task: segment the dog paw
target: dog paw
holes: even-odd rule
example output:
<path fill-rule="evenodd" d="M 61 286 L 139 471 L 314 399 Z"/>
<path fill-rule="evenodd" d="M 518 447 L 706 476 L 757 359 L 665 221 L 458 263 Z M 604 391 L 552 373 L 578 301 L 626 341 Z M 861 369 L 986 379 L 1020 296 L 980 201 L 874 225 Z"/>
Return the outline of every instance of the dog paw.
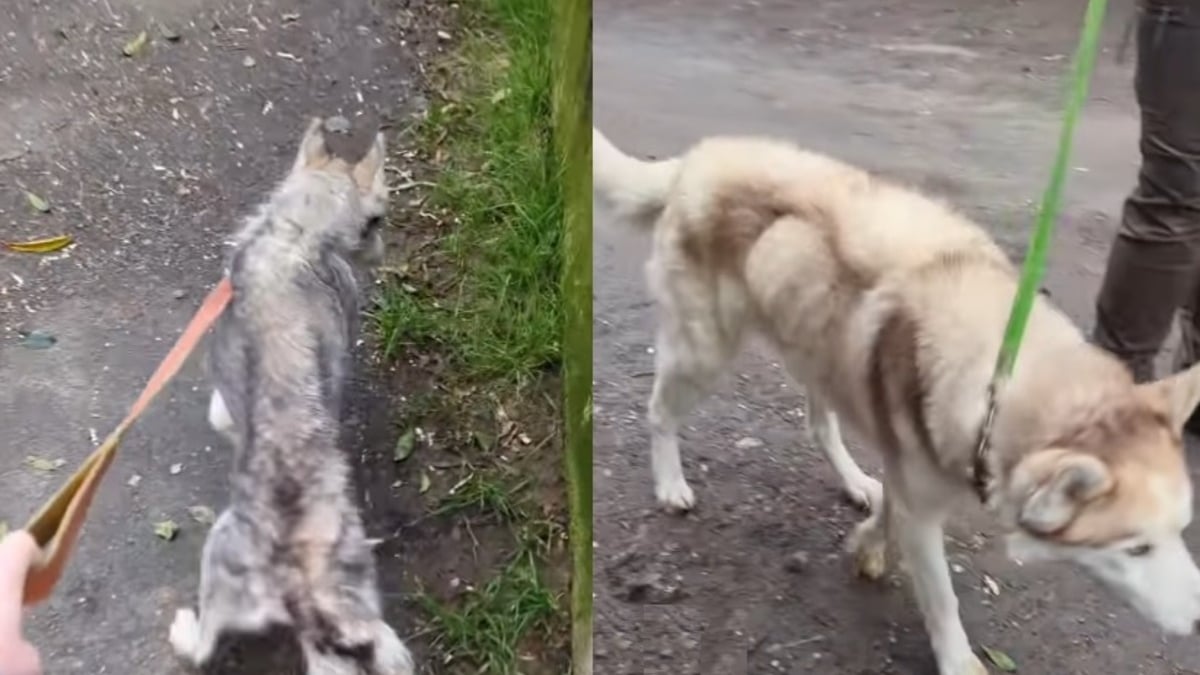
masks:
<path fill-rule="evenodd" d="M 684 479 L 680 479 L 660 484 L 656 487 L 656 497 L 658 502 L 662 507 L 671 512 L 687 512 L 695 506 L 695 497 L 693 491 Z"/>
<path fill-rule="evenodd" d="M 846 540 L 845 550 L 854 557 L 855 574 L 865 579 L 875 581 L 883 577 L 887 569 L 887 562 L 886 555 L 887 551 L 886 540 L 878 529 L 879 525 L 878 517 L 872 516 L 858 524 Z"/>
<path fill-rule="evenodd" d="M 200 626 L 195 612 L 191 609 L 178 609 L 169 631 L 169 641 L 176 655 L 189 661 L 193 660 L 199 641 Z"/>
<path fill-rule="evenodd" d="M 883 486 L 879 481 L 864 474 L 861 478 L 847 483 L 843 490 L 846 499 L 857 508 L 872 514 L 876 513 L 881 509 L 884 497 Z"/>
<path fill-rule="evenodd" d="M 877 581 L 883 577 L 887 570 L 886 553 L 883 547 L 868 546 L 861 549 L 855 555 L 855 570 L 858 576 L 869 581 Z"/>

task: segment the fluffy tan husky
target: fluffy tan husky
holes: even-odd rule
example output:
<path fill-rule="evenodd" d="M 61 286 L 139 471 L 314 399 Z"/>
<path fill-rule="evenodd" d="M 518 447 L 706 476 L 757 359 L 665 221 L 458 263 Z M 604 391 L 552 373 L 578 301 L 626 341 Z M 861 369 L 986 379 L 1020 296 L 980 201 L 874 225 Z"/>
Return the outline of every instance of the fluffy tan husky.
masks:
<path fill-rule="evenodd" d="M 996 398 L 994 423 L 985 435 L 990 377 L 1016 286 L 1016 274 L 1008 259 L 983 230 L 945 205 L 831 158 L 763 138 L 710 138 L 678 158 L 650 163 L 628 157 L 594 131 L 594 186 L 625 221 L 653 230 L 653 250 L 647 266 L 649 284 L 660 309 L 655 380 L 648 413 L 656 497 L 667 509 L 686 510 L 696 499 L 682 472 L 676 437 L 681 420 L 712 388 L 750 330 L 767 337 L 793 378 L 807 389 L 811 432 L 835 468 L 847 494 L 871 512 L 847 541 L 860 573 L 874 579 L 884 574 L 889 536 L 905 560 L 941 675 L 975 675 L 987 672 L 967 641 L 944 555 L 943 523 L 962 498 L 981 498 L 1007 531 L 1009 556 L 1022 560 L 1068 560 L 1083 566 L 1165 630 L 1193 633 L 1200 618 L 1200 574 L 1180 535 L 1192 518 L 1192 492 L 1181 440 L 1181 425 L 1200 399 L 1200 367 L 1139 387 L 1119 361 L 1087 343 L 1075 326 L 1043 297 L 1036 301 L 1014 375 Z M 838 422 L 844 419 L 885 461 L 883 484 L 867 475 L 847 452 Z"/>

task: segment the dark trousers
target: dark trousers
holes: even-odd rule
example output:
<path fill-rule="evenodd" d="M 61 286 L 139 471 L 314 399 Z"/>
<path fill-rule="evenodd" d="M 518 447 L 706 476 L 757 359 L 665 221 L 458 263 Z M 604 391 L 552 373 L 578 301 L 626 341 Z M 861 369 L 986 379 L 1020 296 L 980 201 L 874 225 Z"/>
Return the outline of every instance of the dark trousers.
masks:
<path fill-rule="evenodd" d="M 1127 362 L 1139 382 L 1154 379 L 1153 364 L 1178 310 L 1184 343 L 1176 361 L 1179 368 L 1193 364 L 1200 355 L 1200 0 L 1158 0 L 1143 3 L 1137 25 L 1136 97 L 1141 110 L 1140 148 L 1142 160 L 1137 186 L 1126 200 L 1097 303 L 1094 341 Z"/>

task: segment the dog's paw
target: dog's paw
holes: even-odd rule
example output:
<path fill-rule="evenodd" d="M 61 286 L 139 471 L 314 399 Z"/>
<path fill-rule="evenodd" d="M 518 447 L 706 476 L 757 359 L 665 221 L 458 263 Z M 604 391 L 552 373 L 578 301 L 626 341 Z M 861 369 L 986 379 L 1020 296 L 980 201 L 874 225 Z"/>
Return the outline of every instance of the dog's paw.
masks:
<path fill-rule="evenodd" d="M 846 541 L 845 550 L 854 557 L 855 573 L 862 578 L 872 581 L 880 580 L 887 571 L 887 540 L 879 530 L 879 521 L 877 516 L 872 516 L 857 525 Z"/>
<path fill-rule="evenodd" d="M 198 619 L 193 609 L 178 609 L 169 631 L 169 641 L 175 653 L 179 657 L 190 661 L 194 661 L 200 635 L 200 628 Z"/>
<path fill-rule="evenodd" d="M 878 513 L 882 507 L 884 496 L 883 486 L 878 480 L 864 474 L 858 479 L 847 482 L 843 489 L 846 499 L 857 508 L 871 514 Z"/>
<path fill-rule="evenodd" d="M 656 497 L 659 504 L 668 511 L 680 513 L 690 511 L 695 506 L 695 497 L 693 491 L 683 478 L 677 479 L 656 485 Z"/>
<path fill-rule="evenodd" d="M 855 555 L 855 570 L 857 575 L 869 581 L 877 581 L 883 577 L 887 569 L 886 552 L 883 546 L 868 546 L 860 549 Z"/>

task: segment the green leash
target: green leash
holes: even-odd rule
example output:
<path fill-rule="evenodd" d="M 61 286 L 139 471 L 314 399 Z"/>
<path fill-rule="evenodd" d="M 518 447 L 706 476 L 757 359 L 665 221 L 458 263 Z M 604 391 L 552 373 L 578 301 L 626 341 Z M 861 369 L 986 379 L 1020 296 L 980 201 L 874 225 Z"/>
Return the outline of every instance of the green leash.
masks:
<path fill-rule="evenodd" d="M 1089 0 L 1079 43 L 1074 57 L 1067 102 L 1055 161 L 1048 186 L 1043 196 L 1030 246 L 1023 265 L 1019 283 L 993 374 L 989 384 L 988 407 L 974 461 L 974 482 L 982 500 L 987 501 L 992 479 L 987 461 L 998 393 L 1012 374 L 1040 283 L 1044 274 L 1049 246 L 1058 214 L 1072 148 L 1074 132 L 1080 112 L 1086 100 L 1108 0 Z"/>

